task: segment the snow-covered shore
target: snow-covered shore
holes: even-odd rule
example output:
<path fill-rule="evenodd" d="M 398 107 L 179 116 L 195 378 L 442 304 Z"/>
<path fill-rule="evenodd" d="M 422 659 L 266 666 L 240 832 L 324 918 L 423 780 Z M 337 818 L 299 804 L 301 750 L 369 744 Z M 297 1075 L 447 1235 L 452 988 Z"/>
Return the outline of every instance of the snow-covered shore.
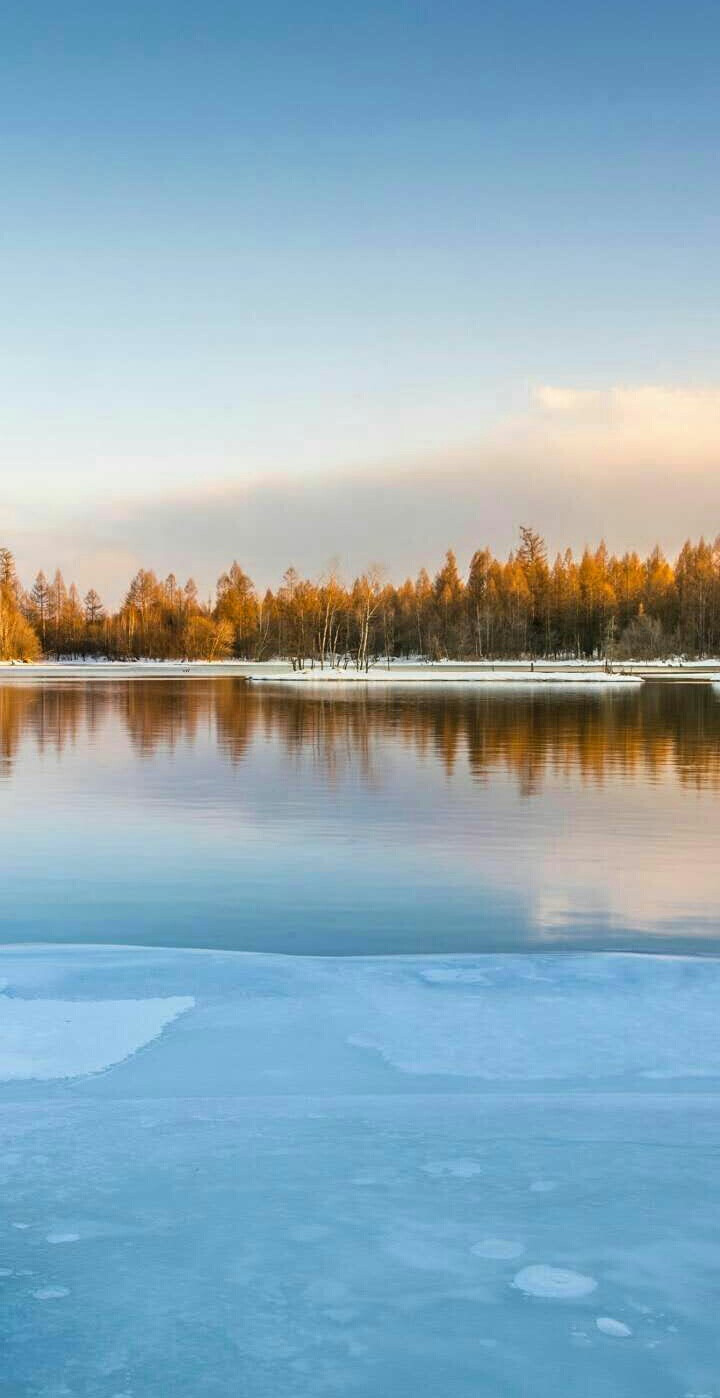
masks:
<path fill-rule="evenodd" d="M 550 661 L 458 662 L 378 661 L 366 671 L 349 667 L 329 668 L 307 662 L 302 670 L 293 668 L 289 661 L 186 661 L 151 659 L 120 661 L 85 659 L 26 663 L 0 661 L 0 682 L 65 681 L 163 679 L 201 679 L 222 676 L 239 677 L 254 683 L 268 682 L 310 686 L 346 686 L 459 685 L 508 686 L 528 685 L 597 686 L 601 687 L 636 686 L 647 679 L 675 682 L 709 682 L 720 686 L 720 658 L 690 662 L 672 658 L 665 661 L 627 661 L 607 669 L 604 663 L 572 660 Z"/>
<path fill-rule="evenodd" d="M 636 686 L 642 682 L 642 675 L 572 663 L 548 665 L 524 663 L 505 664 L 423 663 L 407 664 L 399 662 L 373 665 L 366 671 L 353 668 L 321 668 L 317 665 L 294 670 L 289 662 L 278 661 L 260 662 L 227 661 L 209 662 L 187 662 L 152 660 L 124 662 L 78 660 L 27 664 L 0 663 L 0 681 L 34 682 L 40 680 L 65 681 L 130 681 L 140 679 L 196 679 L 223 676 L 239 677 L 255 683 L 266 682 L 321 686 L 370 685 L 374 686 L 431 685 L 565 685 Z"/>

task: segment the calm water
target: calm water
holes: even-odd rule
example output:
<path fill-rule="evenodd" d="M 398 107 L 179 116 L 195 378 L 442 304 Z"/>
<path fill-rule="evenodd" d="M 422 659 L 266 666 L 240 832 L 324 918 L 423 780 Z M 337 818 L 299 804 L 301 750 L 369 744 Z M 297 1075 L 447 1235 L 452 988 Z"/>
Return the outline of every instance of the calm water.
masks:
<path fill-rule="evenodd" d="M 648 685 L 634 692 L 444 691 L 423 689 L 326 697 L 222 679 L 0 685 L 0 875 L 3 942 L 128 943 L 325 953 L 461 951 L 579 947 L 717 951 L 720 946 L 720 699 L 709 685 Z"/>

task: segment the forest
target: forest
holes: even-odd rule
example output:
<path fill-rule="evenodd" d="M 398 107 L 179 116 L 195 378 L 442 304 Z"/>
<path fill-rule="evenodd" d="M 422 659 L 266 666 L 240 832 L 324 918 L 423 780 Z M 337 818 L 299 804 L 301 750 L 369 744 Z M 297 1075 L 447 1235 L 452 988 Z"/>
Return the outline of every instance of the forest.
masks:
<path fill-rule="evenodd" d="M 366 669 L 372 662 L 402 658 L 490 660 L 521 658 L 652 659 L 675 653 L 695 658 L 720 654 L 720 539 L 686 543 L 673 563 L 657 547 L 644 559 L 635 552 L 611 555 L 604 543 L 576 558 L 569 549 L 550 560 L 544 539 L 534 529 L 521 525 L 517 546 L 503 562 L 486 549 L 475 551 L 464 577 L 451 549 L 433 577 L 423 568 L 416 578 L 394 585 L 380 566 L 371 566 L 348 584 L 334 565 L 312 580 L 289 567 L 276 590 L 259 591 L 237 561 L 218 578 L 214 597 L 203 601 L 192 578 L 181 584 L 173 574 L 161 580 L 152 570 L 138 570 L 117 610 L 109 609 L 93 587 L 84 596 L 57 571 L 48 576 L 41 570 L 27 589 L 20 582 L 11 550 L 0 547 L 0 659 L 23 661 L 69 658 L 216 660 L 234 657 L 252 662 L 286 657 L 293 665 Z"/>

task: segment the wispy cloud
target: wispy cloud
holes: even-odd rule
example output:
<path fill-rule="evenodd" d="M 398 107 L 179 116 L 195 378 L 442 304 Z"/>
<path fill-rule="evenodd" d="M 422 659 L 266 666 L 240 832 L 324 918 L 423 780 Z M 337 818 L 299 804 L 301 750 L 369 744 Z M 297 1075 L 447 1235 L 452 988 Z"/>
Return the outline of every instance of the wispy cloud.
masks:
<path fill-rule="evenodd" d="M 540 385 L 532 393 L 532 410 L 525 425 L 529 438 L 575 454 L 580 467 L 607 466 L 620 462 L 631 469 L 640 467 L 695 466 L 714 468 L 720 463 L 720 387 L 710 386 L 693 388 L 646 384 L 642 385 L 617 385 L 600 391 L 560 385 Z"/>

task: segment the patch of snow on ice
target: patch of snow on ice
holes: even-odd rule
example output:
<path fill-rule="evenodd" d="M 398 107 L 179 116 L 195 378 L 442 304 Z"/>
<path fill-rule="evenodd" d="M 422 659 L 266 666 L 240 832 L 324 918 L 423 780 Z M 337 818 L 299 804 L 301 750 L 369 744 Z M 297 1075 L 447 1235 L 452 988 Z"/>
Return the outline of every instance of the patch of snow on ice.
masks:
<path fill-rule="evenodd" d="M 176 1018 L 194 1006 L 194 997 L 112 1000 L 22 999 L 1 997 L 0 1002 L 0 1081 L 33 1079 L 44 1080 L 69 1078 L 100 1072 L 122 1061 L 160 1035 L 164 1028 Z"/>
<path fill-rule="evenodd" d="M 589 1294 L 596 1289 L 597 1283 L 595 1279 L 577 1272 L 541 1264 L 527 1267 L 518 1272 L 513 1281 L 513 1286 L 525 1294 L 546 1299 L 577 1299 Z"/>
<path fill-rule="evenodd" d="M 619 1338 L 629 1337 L 632 1333 L 631 1329 L 625 1324 L 610 1317 L 601 1316 L 596 1318 L 596 1326 L 599 1331 L 606 1335 Z"/>

